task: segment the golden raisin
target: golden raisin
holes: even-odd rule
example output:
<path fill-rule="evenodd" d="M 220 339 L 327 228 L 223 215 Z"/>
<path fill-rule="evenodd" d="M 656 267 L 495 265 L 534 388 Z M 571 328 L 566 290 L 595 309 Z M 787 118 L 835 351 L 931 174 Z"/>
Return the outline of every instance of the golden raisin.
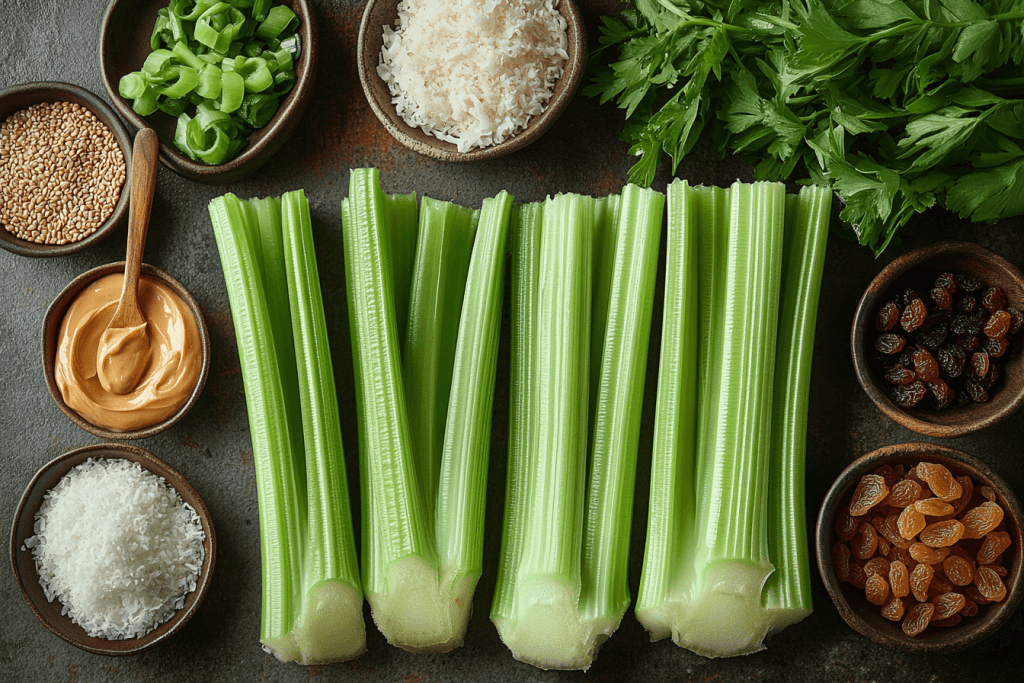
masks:
<path fill-rule="evenodd" d="M 1000 565 L 983 565 L 993 571 L 998 575 L 1005 578 L 1008 574 L 1008 570 L 1004 567 Z"/>
<path fill-rule="evenodd" d="M 962 520 L 964 529 L 963 538 L 970 539 L 980 539 L 996 528 L 1002 520 L 1004 515 L 1002 508 L 996 503 L 987 501 L 963 515 Z"/>
<path fill-rule="evenodd" d="M 930 565 L 922 563 L 917 565 L 910 573 L 910 586 L 915 598 L 921 602 L 926 602 L 928 597 L 928 591 L 935 572 Z"/>
<path fill-rule="evenodd" d="M 874 557 L 866 562 L 864 565 L 864 572 L 866 576 L 870 576 L 876 574 L 884 576 L 889 573 L 890 561 L 884 558 L 878 557 Z"/>
<path fill-rule="evenodd" d="M 962 620 L 961 615 L 957 613 L 945 619 L 932 619 L 929 625 L 939 627 L 954 627 L 960 624 Z"/>
<path fill-rule="evenodd" d="M 899 561 L 892 561 L 889 566 L 889 581 L 892 592 L 895 597 L 902 598 L 910 593 L 909 578 L 909 572 L 907 566 L 903 563 Z"/>
<path fill-rule="evenodd" d="M 883 476 L 874 474 L 864 475 L 858 484 L 851 499 L 850 508 L 850 514 L 854 516 L 863 516 L 875 505 L 885 499 L 889 492 Z"/>
<path fill-rule="evenodd" d="M 924 515 L 916 510 L 916 503 L 915 506 L 904 508 L 900 515 L 897 522 L 900 534 L 905 539 L 911 540 L 926 527 L 927 523 Z"/>
<path fill-rule="evenodd" d="M 937 497 L 932 497 L 925 499 L 916 501 L 913 506 L 919 513 L 929 516 L 941 516 L 951 514 L 955 508 L 950 504 Z"/>
<path fill-rule="evenodd" d="M 979 487 L 980 494 L 987 500 L 992 502 L 996 502 L 996 495 L 994 490 L 990 487 L 986 486 Z"/>
<path fill-rule="evenodd" d="M 994 602 L 1002 601 L 1006 595 L 1006 588 L 1000 576 L 988 567 L 984 566 L 979 568 L 974 577 L 974 584 L 982 595 L 988 600 Z"/>
<path fill-rule="evenodd" d="M 850 551 L 846 544 L 840 541 L 834 544 L 832 551 L 832 563 L 836 576 L 839 581 L 847 581 L 849 576 L 850 566 Z"/>
<path fill-rule="evenodd" d="M 878 555 L 888 558 L 891 552 L 892 548 L 891 544 L 883 537 L 880 534 L 878 537 Z"/>
<path fill-rule="evenodd" d="M 920 498 L 922 491 L 921 487 L 917 482 L 905 479 L 891 487 L 889 496 L 885 502 L 889 505 L 899 508 L 904 508 L 915 503 Z"/>
<path fill-rule="evenodd" d="M 835 527 L 836 533 L 839 538 L 844 541 L 849 541 L 857 534 L 858 521 L 851 516 L 849 512 L 849 508 L 845 507 L 838 513 Z"/>
<path fill-rule="evenodd" d="M 930 593 L 941 594 L 954 591 L 955 587 L 944 575 L 943 571 L 936 571 L 932 578 L 930 589 Z"/>
<path fill-rule="evenodd" d="M 882 616 L 891 621 L 899 621 L 904 616 L 904 610 L 903 601 L 898 597 L 894 597 L 884 606 L 881 612 Z"/>
<path fill-rule="evenodd" d="M 883 477 L 886 486 L 891 489 L 897 483 L 901 480 L 901 476 L 892 466 L 885 464 L 876 469 L 874 473 Z"/>
<path fill-rule="evenodd" d="M 903 538 L 899 531 L 898 522 L 898 515 L 888 515 L 881 524 L 879 531 L 886 539 L 896 547 L 905 549 L 909 548 L 912 542 L 911 540 Z"/>
<path fill-rule="evenodd" d="M 968 598 L 969 598 L 979 605 L 989 604 L 991 601 L 982 594 L 976 585 L 972 584 L 966 588 L 965 592 Z"/>
<path fill-rule="evenodd" d="M 885 578 L 877 574 L 873 574 L 867 578 L 865 585 L 865 593 L 868 601 L 879 606 L 884 605 L 888 599 L 889 593 L 889 586 Z"/>
<path fill-rule="evenodd" d="M 907 549 L 894 546 L 889 554 L 889 559 L 893 561 L 899 561 L 904 563 L 911 570 L 919 563 L 912 556 L 908 549 Z"/>
<path fill-rule="evenodd" d="M 951 592 L 937 597 L 933 602 L 935 606 L 935 611 L 933 617 L 936 619 L 946 619 L 958 613 L 966 604 L 965 598 L 962 594 Z"/>
<path fill-rule="evenodd" d="M 852 585 L 863 590 L 867 578 L 864 572 L 863 564 L 855 560 L 850 560 L 849 565 L 849 572 L 847 581 Z"/>
<path fill-rule="evenodd" d="M 958 586 L 966 586 L 972 583 L 974 576 L 974 568 L 970 562 L 957 555 L 951 555 L 943 561 L 943 571 L 947 578 L 954 584 Z"/>
<path fill-rule="evenodd" d="M 961 496 L 952 502 L 954 508 L 951 516 L 958 516 L 967 506 L 970 503 L 973 496 L 974 486 L 970 477 L 964 476 L 956 477 L 957 482 L 961 485 L 962 491 Z"/>
<path fill-rule="evenodd" d="M 938 564 L 944 561 L 950 552 L 948 548 L 943 547 L 937 548 L 932 548 L 922 543 L 915 543 L 910 547 L 909 552 L 915 561 L 925 564 Z"/>
<path fill-rule="evenodd" d="M 861 526 L 860 531 L 851 543 L 851 549 L 854 556 L 859 559 L 864 560 L 868 559 L 874 556 L 877 548 L 878 535 L 875 529 L 872 525 L 866 523 Z"/>
<path fill-rule="evenodd" d="M 934 605 L 928 602 L 924 602 L 912 607 L 907 613 L 902 625 L 903 631 L 909 636 L 913 637 L 921 633 L 928 625 L 934 612 Z"/>
<path fill-rule="evenodd" d="M 927 483 L 934 495 L 948 502 L 960 497 L 963 489 L 947 468 L 941 464 L 922 462 L 916 466 L 917 476 Z"/>
<path fill-rule="evenodd" d="M 965 596 L 965 606 L 961 609 L 960 613 L 962 616 L 971 617 L 976 615 L 978 611 L 978 604 L 968 596 Z"/>
<path fill-rule="evenodd" d="M 946 547 L 953 545 L 963 537 L 965 528 L 963 524 L 957 520 L 953 519 L 928 524 L 920 533 L 919 537 L 921 542 L 933 548 Z"/>

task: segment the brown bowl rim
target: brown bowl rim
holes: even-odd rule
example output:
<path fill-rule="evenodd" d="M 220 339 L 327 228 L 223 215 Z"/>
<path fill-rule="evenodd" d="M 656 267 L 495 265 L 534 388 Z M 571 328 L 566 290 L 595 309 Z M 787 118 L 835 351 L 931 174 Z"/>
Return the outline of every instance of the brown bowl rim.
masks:
<path fill-rule="evenodd" d="M 53 633 L 75 647 L 92 653 L 117 656 L 139 653 L 167 640 L 178 632 L 190 620 L 204 600 L 212 582 L 217 550 L 216 534 L 211 515 L 200 495 L 182 475 L 167 463 L 145 450 L 130 444 L 106 443 L 78 448 L 55 458 L 39 469 L 26 488 L 14 515 L 11 531 L 11 566 L 21 593 L 37 618 Z M 174 616 L 141 638 L 114 640 L 89 637 L 79 625 L 75 624 L 66 616 L 57 616 L 50 620 L 36 602 L 45 600 L 37 581 L 28 587 L 27 568 L 19 562 L 20 547 L 28 536 L 24 532 L 33 533 L 32 522 L 42 503 L 43 494 L 53 486 L 41 491 L 43 479 L 52 474 L 57 477 L 53 485 L 74 467 L 91 458 L 124 459 L 139 463 L 148 471 L 164 478 L 185 502 L 192 506 L 201 521 L 206 537 L 204 541 L 204 558 L 195 589 L 186 596 L 186 603 Z M 33 576 L 37 576 L 31 554 L 28 553 L 27 563 L 32 569 Z M 37 499 L 31 510 L 27 507 L 35 495 Z"/>
<path fill-rule="evenodd" d="M 855 374 L 862 388 L 875 405 L 888 417 L 908 429 L 927 437 L 954 438 L 973 433 L 997 423 L 1017 411 L 1024 403 L 1024 380 L 1011 386 L 1005 378 L 1000 392 L 1012 392 L 1010 400 L 1000 405 L 992 403 L 974 408 L 970 416 L 965 416 L 958 424 L 944 424 L 924 420 L 905 411 L 895 404 L 879 386 L 879 381 L 868 364 L 866 338 L 872 314 L 881 299 L 899 278 L 936 257 L 951 252 L 960 252 L 969 257 L 987 259 L 995 264 L 1024 289 L 1024 276 L 1018 268 L 1002 256 L 977 244 L 959 241 L 946 241 L 918 248 L 894 260 L 875 276 L 858 302 L 851 328 L 850 342 Z"/>
<path fill-rule="evenodd" d="M 976 644 L 991 635 L 1013 615 L 1024 595 L 1024 550 L 1021 524 L 1024 519 L 1024 511 L 1012 488 L 984 462 L 964 452 L 936 443 L 913 442 L 884 446 L 861 456 L 845 468 L 835 480 L 821 504 L 815 530 L 815 544 L 819 573 L 829 595 L 843 619 L 855 630 L 874 642 L 891 649 L 909 653 L 941 654 L 959 651 Z M 934 638 L 917 639 L 906 636 L 895 623 L 893 633 L 884 633 L 862 618 L 857 611 L 847 600 L 831 565 L 832 536 L 835 517 L 840 505 L 848 496 L 859 477 L 883 465 L 909 460 L 953 463 L 953 468 L 970 475 L 976 482 L 993 487 L 1005 512 L 1004 521 L 1008 518 L 1007 530 L 1012 534 L 1016 549 L 1006 578 L 1007 598 L 1003 603 L 984 606 L 987 611 L 983 621 L 943 630 L 939 633 L 961 636 L 938 644 Z"/>
<path fill-rule="evenodd" d="M 54 371 L 57 337 L 67 309 L 75 297 L 91 282 L 106 275 L 124 271 L 125 261 L 98 266 L 80 275 L 70 282 L 51 303 L 47 309 L 42 324 L 42 361 L 48 391 L 56 404 L 69 419 L 82 429 L 98 437 L 119 441 L 148 438 L 162 432 L 178 423 L 194 406 L 205 387 L 211 363 L 209 331 L 199 306 L 189 291 L 168 273 L 152 265 L 143 263 L 141 273 L 157 278 L 169 286 L 188 307 L 196 322 L 200 337 L 201 367 L 199 379 L 190 397 L 175 414 L 156 424 L 137 430 L 119 432 L 99 427 L 87 421 L 65 403 L 54 378 Z"/>
<path fill-rule="evenodd" d="M 371 15 L 378 5 L 394 2 L 397 8 L 397 0 L 369 0 L 365 8 L 358 33 L 357 60 L 360 81 L 365 96 L 373 112 L 389 134 L 404 146 L 422 155 L 447 162 L 470 163 L 495 159 L 519 150 L 541 137 L 561 115 L 573 99 L 582 81 L 587 59 L 587 39 L 585 23 L 575 0 L 560 0 L 558 8 L 567 23 L 568 52 L 569 56 L 560 79 L 565 81 L 565 86 L 549 100 L 543 112 L 530 120 L 525 129 L 500 144 L 460 153 L 455 145 L 429 136 L 415 137 L 416 130 L 406 124 L 397 114 L 389 97 L 385 102 L 379 99 L 372 79 L 379 78 L 376 73 L 378 54 L 368 54 L 371 42 L 369 36 Z M 383 26 L 374 29 L 381 32 Z"/>
<path fill-rule="evenodd" d="M 278 111 L 267 125 L 261 129 L 261 139 L 256 143 L 251 143 L 235 158 L 222 164 L 211 165 L 195 162 L 179 152 L 173 145 L 160 138 L 160 162 L 178 175 L 194 181 L 213 184 L 227 184 L 239 181 L 257 170 L 273 157 L 293 134 L 311 102 L 314 91 L 319 45 L 315 10 L 308 0 L 291 0 L 291 7 L 300 18 L 300 34 L 302 49 L 296 64 L 296 83 L 285 97 Z M 102 19 L 98 51 L 101 76 L 107 94 L 117 111 L 137 130 L 151 126 L 145 119 L 134 112 L 129 104 L 120 96 L 118 87 L 120 78 L 126 74 L 114 74 L 112 66 L 108 65 L 108 31 L 113 16 L 118 10 L 138 0 L 111 0 Z M 152 26 L 137 34 L 148 40 Z"/>
<path fill-rule="evenodd" d="M 110 130 L 121 149 L 125 165 L 125 181 L 122 185 L 118 202 L 109 218 L 91 234 L 76 242 L 62 245 L 39 244 L 18 238 L 0 226 L 0 246 L 10 252 L 22 256 L 37 258 L 59 257 L 79 252 L 107 238 L 126 223 L 130 195 L 127 189 L 127 180 L 130 176 L 133 142 L 124 123 L 105 101 L 93 93 L 77 85 L 54 81 L 18 83 L 0 92 L 0 120 L 28 106 L 45 102 L 49 103 L 66 101 L 69 95 L 78 100 L 78 104 L 85 106 Z M 30 101 L 20 108 L 4 114 L 3 110 L 6 101 L 21 96 L 30 97 Z"/>

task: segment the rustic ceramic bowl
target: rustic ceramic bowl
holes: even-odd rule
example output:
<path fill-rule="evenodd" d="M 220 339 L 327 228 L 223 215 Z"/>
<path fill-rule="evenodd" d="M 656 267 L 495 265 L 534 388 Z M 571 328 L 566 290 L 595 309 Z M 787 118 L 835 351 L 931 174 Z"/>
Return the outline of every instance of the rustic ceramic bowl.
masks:
<path fill-rule="evenodd" d="M 216 555 L 216 535 L 210 514 L 198 493 L 177 471 L 145 450 L 126 444 L 98 444 L 74 450 L 53 460 L 40 469 L 27 488 L 16 511 L 11 533 L 11 561 L 14 574 L 23 595 L 35 614 L 50 631 L 76 647 L 96 654 L 119 655 L 138 653 L 165 641 L 179 631 L 198 609 L 211 584 Z M 74 467 L 84 462 L 89 458 L 123 459 L 141 464 L 144 469 L 163 478 L 198 515 L 206 535 L 204 546 L 205 555 L 195 590 L 188 595 L 182 608 L 170 619 L 143 637 L 123 640 L 111 640 L 91 637 L 68 617 L 61 614 L 62 606 L 58 599 L 48 603 L 41 587 L 31 551 L 23 548 L 26 539 L 34 535 L 34 519 L 43 501 L 44 494 L 51 489 Z"/>
<path fill-rule="evenodd" d="M 885 380 L 868 361 L 877 332 L 874 326 L 875 316 L 884 303 L 909 287 L 914 287 L 919 278 L 931 279 L 943 272 L 962 273 L 980 277 L 987 286 L 996 286 L 1003 289 L 1011 305 L 1024 306 L 1024 277 L 1019 269 L 1002 257 L 978 245 L 967 243 L 941 243 L 917 249 L 895 260 L 880 272 L 867 288 L 857 307 L 851 331 L 851 349 L 856 375 L 866 393 L 883 413 L 908 429 L 929 437 L 950 438 L 966 435 L 997 423 L 1017 410 L 1024 402 L 1024 364 L 1021 360 L 1023 334 L 1015 335 L 1008 351 L 1000 360 L 1000 370 L 1004 373 L 988 402 L 934 411 L 927 406 L 927 397 L 918 406 L 908 409 L 901 408 L 891 400 Z"/>
<path fill-rule="evenodd" d="M 65 403 L 55 380 L 54 372 L 61 325 L 68 309 L 78 294 L 92 282 L 108 274 L 124 272 L 124 261 L 97 267 L 77 277 L 60 293 L 47 309 L 42 326 L 42 360 L 48 391 L 57 405 L 76 425 L 98 437 L 115 440 L 126 440 L 148 438 L 169 428 L 181 420 L 196 403 L 205 385 L 210 366 L 210 342 L 208 329 L 198 304 L 185 287 L 164 271 L 147 264 L 142 264 L 141 272 L 162 281 L 185 303 L 196 322 L 199 334 L 201 369 L 197 384 L 186 403 L 174 414 L 163 421 L 142 429 L 120 432 L 99 427 L 85 420 Z"/>
<path fill-rule="evenodd" d="M 931 443 L 905 443 L 881 448 L 856 460 L 841 473 L 829 491 L 821 507 L 816 528 L 816 546 L 818 567 L 826 588 L 841 615 L 852 628 L 873 641 L 891 649 L 914 653 L 947 653 L 964 649 L 989 636 L 1008 620 L 1018 606 L 1022 596 L 1022 541 L 1021 522 L 1024 516 L 1020 503 L 1008 484 L 980 460 L 960 451 Z M 862 589 L 838 580 L 832 566 L 831 549 L 837 539 L 834 529 L 837 513 L 846 506 L 860 478 L 886 464 L 893 466 L 900 463 L 910 468 L 923 461 L 942 464 L 956 476 L 967 475 L 974 481 L 975 493 L 969 508 L 985 501 L 978 492 L 979 486 L 989 486 L 995 490 L 998 503 L 1005 513 L 1003 523 L 1012 540 L 1012 546 L 1003 553 L 1003 563 L 1009 574 L 1003 579 L 1007 587 L 1007 597 L 1003 602 L 980 606 L 977 616 L 964 618 L 958 626 L 946 628 L 929 627 L 919 635 L 912 638 L 904 633 L 900 623 L 890 621 L 881 616 L 879 607 L 868 602 Z"/>
<path fill-rule="evenodd" d="M 130 177 L 132 149 L 132 140 L 125 126 L 111 108 L 101 99 L 87 90 L 71 84 L 55 82 L 38 82 L 16 85 L 0 93 L 0 121 L 17 112 L 35 104 L 61 102 L 75 103 L 88 109 L 112 132 L 124 156 L 126 178 Z M 122 186 L 121 194 L 112 214 L 96 231 L 78 242 L 62 245 L 38 244 L 20 239 L 0 225 L 0 247 L 19 255 L 33 257 L 46 257 L 61 256 L 78 252 L 105 239 L 124 225 L 127 219 L 128 201 L 127 187 Z"/>
<path fill-rule="evenodd" d="M 473 162 L 494 159 L 521 149 L 539 138 L 565 110 L 575 94 L 582 80 L 587 55 L 586 26 L 574 0 L 561 0 L 557 6 L 567 23 L 568 57 L 562 77 L 558 80 L 542 114 L 531 119 L 525 129 L 500 144 L 484 148 L 476 148 L 468 152 L 459 152 L 455 145 L 438 139 L 406 124 L 396 111 L 387 84 L 376 74 L 383 42 L 383 26 L 394 26 L 398 16 L 397 8 L 399 0 L 369 0 L 363 15 L 358 38 L 358 68 L 363 89 L 372 110 L 388 132 L 403 145 L 420 154 L 444 161 Z"/>
<path fill-rule="evenodd" d="M 301 52 L 295 61 L 296 81 L 293 88 L 280 102 L 280 108 L 268 125 L 253 132 L 248 139 L 248 144 L 236 158 L 222 164 L 210 165 L 194 161 L 180 152 L 173 143 L 177 119 L 160 111 L 144 118 L 135 113 L 128 102 L 118 94 L 120 79 L 126 74 L 140 70 L 151 49 L 150 40 L 157 12 L 168 5 L 167 0 L 115 0 L 109 4 L 102 23 L 99 52 L 101 73 L 108 96 L 120 114 L 135 128 L 153 127 L 161 138 L 160 159 L 163 164 L 179 175 L 195 181 L 218 184 L 235 182 L 254 172 L 276 154 L 293 133 L 311 101 L 314 85 L 318 52 L 318 38 L 315 13 L 309 0 L 275 0 L 276 4 L 289 5 L 300 20 L 299 35 L 301 42 Z"/>

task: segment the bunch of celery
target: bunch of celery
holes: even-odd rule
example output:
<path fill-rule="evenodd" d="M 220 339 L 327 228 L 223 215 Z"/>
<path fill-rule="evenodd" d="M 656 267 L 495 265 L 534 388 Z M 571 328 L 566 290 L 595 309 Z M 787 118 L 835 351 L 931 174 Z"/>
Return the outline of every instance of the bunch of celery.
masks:
<path fill-rule="evenodd" d="M 361 475 L 363 584 L 377 625 L 391 643 L 413 651 L 443 652 L 461 645 L 471 612 L 473 591 L 482 572 L 483 527 L 493 395 L 501 317 L 507 236 L 513 200 L 506 192 L 485 201 L 479 212 L 424 198 L 417 231 L 414 198 L 384 195 L 375 169 L 353 170 L 349 196 L 342 204 L 347 289 L 357 392 Z"/>
<path fill-rule="evenodd" d="M 258 491 L 263 587 L 261 642 L 281 660 L 312 664 L 353 658 L 365 650 L 365 630 L 362 612 L 363 600 L 356 559 L 336 393 L 307 200 L 301 190 L 276 198 L 242 201 L 231 193 L 213 200 L 209 208 L 229 296 L 246 396 Z"/>
<path fill-rule="evenodd" d="M 629 185 L 620 196 L 599 200 L 569 194 L 521 207 L 514 230 L 512 262 L 512 336 L 509 453 L 505 513 L 498 581 L 491 616 L 500 634 L 517 659 L 545 668 L 587 669 L 599 645 L 613 633 L 629 605 L 627 561 L 644 379 L 664 202 L 662 194 Z"/>
<path fill-rule="evenodd" d="M 781 183 L 734 184 L 731 188 L 691 188 L 678 180 L 670 186 L 664 322 L 652 466 L 648 533 L 637 615 L 656 640 L 671 634 L 676 643 L 706 656 L 726 656 L 759 650 L 765 634 L 802 619 L 811 612 L 803 485 L 810 362 L 831 200 L 830 191 L 810 186 L 788 198 Z"/>

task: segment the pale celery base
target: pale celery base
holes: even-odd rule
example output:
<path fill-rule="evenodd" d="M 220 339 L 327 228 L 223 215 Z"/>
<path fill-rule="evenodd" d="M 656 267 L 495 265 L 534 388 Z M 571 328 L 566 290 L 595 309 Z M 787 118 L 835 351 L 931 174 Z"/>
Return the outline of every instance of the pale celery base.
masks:
<path fill-rule="evenodd" d="M 556 578 L 540 577 L 521 582 L 517 587 L 512 617 L 492 617 L 502 639 L 516 659 L 543 669 L 586 670 L 592 663 L 599 647 L 617 628 L 621 619 L 617 617 L 582 620 L 579 611 L 579 590 Z"/>
<path fill-rule="evenodd" d="M 366 650 L 366 637 L 362 606 L 363 598 L 361 593 L 348 584 L 335 580 L 328 580 L 315 585 L 308 591 L 301 618 L 291 633 L 277 638 L 269 638 L 262 641 L 264 647 L 282 661 L 294 661 L 306 665 L 322 664 L 353 659 Z"/>
<path fill-rule="evenodd" d="M 387 593 L 367 595 L 375 622 L 380 630 L 391 644 L 413 652 L 446 652 L 462 645 L 469 619 L 472 613 L 472 598 L 479 575 L 462 575 L 457 577 L 446 573 L 439 579 L 437 571 L 428 563 L 416 556 L 408 556 L 391 563 L 386 579 Z"/>

